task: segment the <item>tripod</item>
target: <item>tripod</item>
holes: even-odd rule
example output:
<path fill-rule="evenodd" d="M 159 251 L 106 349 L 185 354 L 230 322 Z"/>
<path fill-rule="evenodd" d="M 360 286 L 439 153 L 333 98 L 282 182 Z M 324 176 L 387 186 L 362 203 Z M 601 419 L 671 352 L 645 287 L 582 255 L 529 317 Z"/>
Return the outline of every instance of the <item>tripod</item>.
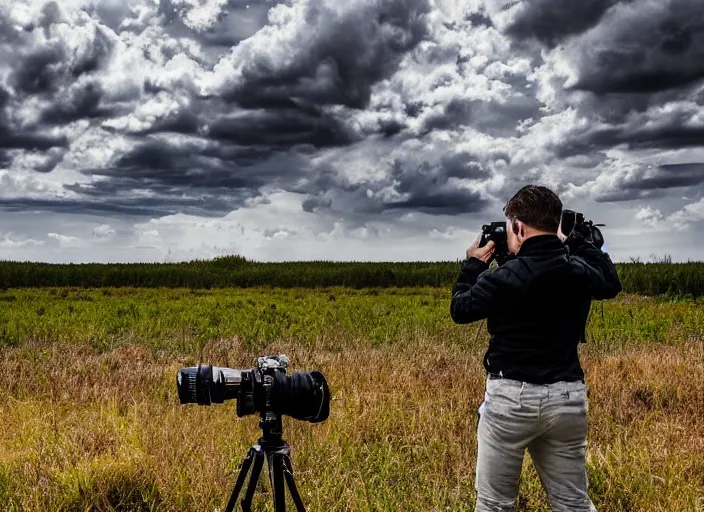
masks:
<path fill-rule="evenodd" d="M 285 499 L 284 480 L 288 487 L 296 507 L 297 512 L 306 512 L 294 480 L 289 446 L 287 442 L 282 439 L 282 423 L 280 415 L 272 412 L 261 413 L 260 427 L 263 431 L 262 437 L 248 451 L 242 462 L 235 486 L 227 506 L 224 512 L 233 512 L 236 505 L 239 494 L 243 487 L 248 471 L 253 468 L 241 506 L 244 512 L 251 512 L 251 505 L 257 483 L 266 457 L 274 500 L 274 512 L 285 512 Z"/>

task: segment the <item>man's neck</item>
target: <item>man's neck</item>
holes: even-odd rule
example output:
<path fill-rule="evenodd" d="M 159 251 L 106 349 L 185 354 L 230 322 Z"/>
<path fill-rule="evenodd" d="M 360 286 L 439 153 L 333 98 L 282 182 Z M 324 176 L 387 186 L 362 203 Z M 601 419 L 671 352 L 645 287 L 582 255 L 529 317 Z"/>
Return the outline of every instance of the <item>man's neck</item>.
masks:
<path fill-rule="evenodd" d="M 527 239 L 537 236 L 546 235 L 550 235 L 557 236 L 557 232 L 552 232 L 535 230 L 535 229 L 528 228 L 527 230 L 526 228 L 526 236 L 525 240 L 529 240 Z"/>

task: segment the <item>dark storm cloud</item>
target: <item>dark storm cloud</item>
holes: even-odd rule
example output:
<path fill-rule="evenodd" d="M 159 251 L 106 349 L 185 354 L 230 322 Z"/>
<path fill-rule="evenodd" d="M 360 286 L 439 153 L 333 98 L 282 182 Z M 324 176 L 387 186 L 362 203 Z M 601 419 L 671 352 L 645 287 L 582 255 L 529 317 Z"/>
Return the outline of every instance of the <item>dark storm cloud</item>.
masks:
<path fill-rule="evenodd" d="M 112 204 L 127 211 L 158 211 L 162 214 L 184 212 L 213 215 L 226 213 L 244 205 L 247 200 L 262 197 L 264 187 L 290 189 L 307 176 L 309 165 L 305 156 L 291 151 L 277 151 L 269 147 L 225 146 L 212 142 L 195 144 L 168 142 L 157 138 L 149 137 L 107 167 L 81 171 L 85 174 L 109 178 L 86 184 L 73 185 L 65 188 L 96 201 L 105 197 Z M 134 191 L 141 191 L 140 196 L 135 196 Z"/>
<path fill-rule="evenodd" d="M 479 179 L 486 179 L 490 177 L 490 173 L 481 162 L 479 158 L 466 152 L 460 152 L 445 156 L 441 159 L 441 167 L 448 178 Z"/>
<path fill-rule="evenodd" d="M 0 148 L 5 149 L 47 150 L 54 147 L 68 147 L 68 140 L 64 137 L 57 137 L 35 133 L 28 133 L 20 132 L 10 133 L 4 132 L 0 126 Z"/>
<path fill-rule="evenodd" d="M 10 75 L 9 82 L 18 93 L 32 94 L 48 92 L 55 88 L 60 78 L 65 72 L 64 62 L 67 57 L 63 46 L 56 44 L 49 44 L 35 50 L 19 59 L 18 65 Z"/>
<path fill-rule="evenodd" d="M 488 15 L 484 6 L 477 10 L 467 14 L 465 20 L 471 22 L 472 26 L 479 27 L 483 26 L 486 27 L 493 27 L 494 25 L 491 19 Z"/>
<path fill-rule="evenodd" d="M 4 29 L 0 43 L 4 43 L 4 60 L 0 65 L 7 73 L 5 86 L 0 85 L 0 148 L 38 152 L 46 152 L 54 148 L 69 148 L 69 140 L 66 136 L 50 133 L 47 129 L 53 126 L 61 126 L 78 119 L 107 117 L 111 113 L 100 105 L 101 91 L 99 86 L 92 82 L 81 84 L 80 79 L 86 75 L 94 72 L 109 55 L 112 46 L 108 37 L 96 27 L 93 40 L 78 51 L 69 51 L 65 41 L 50 36 L 49 29 L 53 24 L 65 21 L 57 3 L 49 2 L 40 10 L 36 22 L 25 27 L 23 32 L 17 31 L 7 19 L 0 17 L 0 29 Z M 24 101 L 35 102 L 39 97 L 48 106 L 42 107 L 36 120 L 23 120 Z M 50 172 L 61 159 L 63 152 L 46 153 L 43 163 L 37 165 L 36 172 Z M 12 160 L 6 151 L 0 159 L 1 166 L 9 166 Z M 37 32 L 44 32 L 45 42 L 37 43 Z"/>
<path fill-rule="evenodd" d="M 111 117 L 117 110 L 100 105 L 103 97 L 103 92 L 100 85 L 92 82 L 89 82 L 84 85 L 73 87 L 63 92 L 63 94 L 58 94 L 55 101 L 41 113 L 41 120 L 45 123 L 52 125 L 59 125 L 69 123 L 76 120 L 83 119 L 99 119 Z"/>
<path fill-rule="evenodd" d="M 518 122 L 536 116 L 542 104 L 534 97 L 518 93 L 503 102 L 479 100 L 453 99 L 446 104 L 443 110 L 426 118 L 422 133 L 426 134 L 434 130 L 443 129 L 451 129 L 465 125 L 492 136 L 499 137 L 509 137 L 517 135 Z"/>
<path fill-rule="evenodd" d="M 212 189 L 221 187 L 231 189 L 243 188 L 255 190 L 268 183 L 274 185 L 278 179 L 295 179 L 298 173 L 294 164 L 301 164 L 301 159 L 297 162 L 294 154 L 284 152 L 278 153 L 266 147 L 258 153 L 246 147 L 237 148 L 224 148 L 214 143 L 198 144 L 170 143 L 160 139 L 149 138 L 144 142 L 139 143 L 134 149 L 119 157 L 112 166 L 84 171 L 85 174 L 112 177 L 112 186 L 123 188 L 139 186 L 164 190 L 172 189 L 177 193 L 176 187 L 187 187 L 195 189 Z M 292 168 L 284 170 L 276 167 L 287 159 Z"/>
<path fill-rule="evenodd" d="M 482 211 L 489 203 L 479 192 L 455 189 L 450 189 L 446 190 L 430 190 L 426 189 L 415 195 L 411 199 L 395 202 L 386 203 L 386 207 L 390 209 L 403 209 L 412 210 L 434 215 L 457 215 Z"/>
<path fill-rule="evenodd" d="M 59 146 L 64 147 L 68 146 L 68 142 L 65 137 L 56 137 L 34 133 L 17 132 L 9 133 L 0 126 L 0 149 L 18 149 L 41 150 L 45 150 Z"/>
<path fill-rule="evenodd" d="M 111 54 L 114 46 L 112 42 L 101 28 L 95 27 L 95 36 L 92 41 L 88 50 L 80 55 L 72 64 L 70 68 L 70 73 L 73 78 L 77 78 L 82 75 L 95 72 L 104 64 Z"/>
<path fill-rule="evenodd" d="M 54 147 L 64 147 L 68 145 L 68 141 L 65 137 L 48 135 L 40 133 L 23 130 L 16 128 L 9 118 L 7 111 L 11 102 L 11 93 L 0 85 L 0 149 L 47 150 Z M 6 152 L 0 155 L 0 164 L 7 165 L 10 159 Z"/>
<path fill-rule="evenodd" d="M 591 91 L 601 94 L 617 92 L 648 93 L 681 87 L 704 79 L 704 21 L 701 0 L 674 0 L 670 2 L 642 4 L 636 2 L 625 2 L 614 7 L 598 26 L 578 40 L 570 51 L 579 77 L 573 88 Z"/>
<path fill-rule="evenodd" d="M 310 144 L 316 147 L 347 145 L 359 139 L 352 129 L 345 125 L 342 121 L 320 112 L 311 113 L 295 108 L 282 108 L 272 111 L 262 111 L 241 112 L 228 116 L 223 116 L 213 122 L 208 134 L 213 138 L 227 141 L 240 145 L 263 145 L 275 147 L 284 147 L 302 144 Z"/>
<path fill-rule="evenodd" d="M 616 93 L 649 93 L 681 87 L 704 78 L 704 21 L 701 0 L 677 0 L 645 3 L 628 0 L 587 0 L 570 2 L 559 0 L 490 0 L 493 16 L 505 20 L 503 32 L 517 40 L 535 38 L 551 49 L 562 45 L 571 64 L 579 76 L 572 88 L 601 94 Z"/>
<path fill-rule="evenodd" d="M 53 94 L 63 85 L 70 85 L 81 76 L 96 72 L 110 56 L 113 49 L 113 43 L 99 26 L 93 26 L 93 37 L 77 52 L 69 51 L 65 42 L 55 38 L 50 39 L 42 44 L 26 44 L 18 47 L 16 58 L 7 64 L 12 68 L 7 81 L 18 95 Z M 59 12 L 51 9 L 40 17 L 40 24 L 46 29 L 50 24 L 59 19 Z M 31 32 L 42 29 L 30 26 L 26 31 Z"/>
<path fill-rule="evenodd" d="M 552 47 L 568 36 L 581 33 L 597 25 L 606 11 L 613 5 L 617 4 L 620 0 L 584 0 L 574 1 L 552 0 L 488 0 L 488 4 L 498 13 L 509 10 L 513 15 L 504 28 L 506 33 L 518 39 L 534 38 Z"/>
<path fill-rule="evenodd" d="M 666 164 L 657 167 L 657 172 L 655 175 L 646 177 L 635 182 L 631 185 L 633 188 L 646 189 L 665 189 L 679 187 L 687 187 L 704 183 L 704 163 L 688 163 L 686 164 Z"/>
<path fill-rule="evenodd" d="M 107 198 L 99 193 L 79 200 L 15 198 L 0 198 L 0 209 L 9 211 L 24 212 L 33 210 L 73 214 L 118 214 L 122 216 L 151 217 L 157 217 L 179 213 L 205 216 L 222 215 L 229 212 L 238 204 L 234 201 L 230 204 L 222 197 L 210 198 L 188 199 L 175 197 L 153 198 L 136 198 L 132 197 L 114 198 Z M 68 189 L 76 188 L 70 185 Z"/>
<path fill-rule="evenodd" d="M 309 193 L 303 204 L 304 210 L 311 211 L 329 209 L 341 212 L 346 211 L 350 213 L 379 213 L 402 210 L 419 211 L 433 215 L 450 215 L 482 211 L 489 203 L 479 192 L 463 188 L 452 178 L 485 180 L 489 175 L 477 158 L 464 152 L 442 158 L 439 164 L 432 164 L 426 161 L 417 164 L 396 160 L 391 165 L 387 172 L 377 179 L 370 179 L 352 182 L 346 176 L 327 170 L 319 170 L 312 181 L 304 181 L 302 186 L 294 191 Z"/>
<path fill-rule="evenodd" d="M 360 3 L 357 10 L 348 9 L 343 16 L 321 2 L 308 2 L 305 14 L 305 22 L 310 31 L 305 40 L 293 42 L 298 48 L 281 48 L 288 55 L 280 62 L 272 62 L 265 48 L 255 48 L 242 68 L 242 79 L 229 90 L 223 96 L 245 107 L 271 106 L 272 102 L 286 101 L 292 97 L 298 97 L 319 105 L 337 104 L 362 109 L 368 104 L 372 86 L 395 71 L 402 56 L 412 49 L 429 34 L 426 14 L 430 12 L 428 0 L 390 0 L 382 2 Z"/>
<path fill-rule="evenodd" d="M 564 158 L 608 149 L 623 144 L 630 149 L 668 149 L 704 146 L 704 126 L 687 126 L 672 120 L 659 126 L 645 128 L 623 127 L 610 127 L 591 130 L 572 136 L 553 146 L 557 156 Z"/>
<path fill-rule="evenodd" d="M 691 190 L 704 184 L 704 163 L 682 163 L 680 164 L 667 164 L 654 167 L 644 167 L 617 182 L 614 190 L 598 195 L 595 200 L 602 202 L 614 202 L 648 198 L 652 199 L 666 197 L 670 188 L 687 188 Z"/>

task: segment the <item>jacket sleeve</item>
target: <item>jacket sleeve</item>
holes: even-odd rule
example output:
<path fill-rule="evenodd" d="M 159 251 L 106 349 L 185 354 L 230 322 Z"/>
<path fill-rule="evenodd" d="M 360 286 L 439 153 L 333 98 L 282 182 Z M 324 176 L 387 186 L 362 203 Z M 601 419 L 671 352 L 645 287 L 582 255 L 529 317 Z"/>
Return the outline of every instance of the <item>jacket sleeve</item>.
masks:
<path fill-rule="evenodd" d="M 610 299 L 615 297 L 623 290 L 615 266 L 607 253 L 603 252 L 592 244 L 588 242 L 584 242 L 576 249 L 572 259 L 573 263 L 586 280 L 588 289 L 591 295 L 592 299 L 599 300 Z"/>
<path fill-rule="evenodd" d="M 476 282 L 480 274 L 489 269 L 489 265 L 477 258 L 469 258 L 464 261 L 460 270 L 460 273 L 454 286 L 452 292 L 453 296 L 460 292 L 468 291 Z"/>
<path fill-rule="evenodd" d="M 458 324 L 465 324 L 486 318 L 493 312 L 506 307 L 511 298 L 515 296 L 515 292 L 526 283 L 517 273 L 513 267 L 522 264 L 519 259 L 504 265 L 494 271 L 484 272 L 489 266 L 479 260 L 470 259 L 466 262 L 454 287 L 450 308 L 450 313 L 454 322 Z"/>

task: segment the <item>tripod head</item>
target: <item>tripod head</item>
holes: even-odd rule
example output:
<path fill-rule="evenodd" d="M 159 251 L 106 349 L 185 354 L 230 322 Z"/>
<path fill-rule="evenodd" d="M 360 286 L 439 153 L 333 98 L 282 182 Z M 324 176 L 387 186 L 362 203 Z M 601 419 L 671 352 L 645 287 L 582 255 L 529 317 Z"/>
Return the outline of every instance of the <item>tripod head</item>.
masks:
<path fill-rule="evenodd" d="M 262 435 L 259 440 L 259 444 L 263 447 L 279 447 L 285 445 L 286 443 L 283 439 L 283 431 L 282 418 L 280 414 L 273 412 L 261 412 L 259 425 L 262 431 Z"/>

